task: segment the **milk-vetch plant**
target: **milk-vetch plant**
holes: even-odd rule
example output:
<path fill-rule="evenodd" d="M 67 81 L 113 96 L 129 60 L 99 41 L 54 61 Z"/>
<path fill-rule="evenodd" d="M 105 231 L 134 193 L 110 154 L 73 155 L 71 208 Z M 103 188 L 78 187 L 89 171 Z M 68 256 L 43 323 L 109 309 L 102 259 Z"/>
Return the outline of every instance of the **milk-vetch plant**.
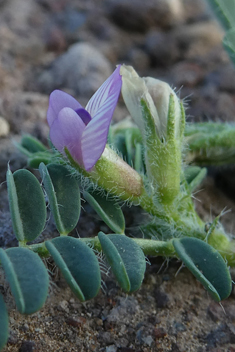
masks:
<path fill-rule="evenodd" d="M 92 97 L 85 108 L 70 95 L 58 90 L 51 93 L 47 115 L 50 132 L 50 150 L 31 136 L 25 135 L 17 146 L 28 158 L 28 167 L 38 169 L 38 179 L 26 168 L 12 173 L 9 165 L 7 173 L 7 184 L 13 229 L 20 246 L 4 250 L 0 248 L 0 261 L 15 300 L 17 308 L 22 314 L 30 314 L 40 309 L 46 300 L 49 282 L 48 273 L 42 261 L 44 257 L 52 257 L 74 294 L 82 301 L 92 299 L 99 291 L 101 283 L 101 272 L 97 253 L 102 251 L 106 261 L 121 288 L 128 293 L 138 290 L 142 283 L 146 267 L 145 255 L 179 258 L 218 303 L 230 295 L 232 283 L 228 266 L 235 266 L 235 242 L 224 230 L 219 221 L 220 215 L 210 223 L 204 223 L 196 213 L 192 199 L 192 193 L 206 175 L 206 169 L 199 167 L 204 164 L 221 164 L 229 148 L 230 152 L 227 162 L 233 162 L 235 153 L 232 139 L 235 129 L 226 125 L 222 127 L 216 124 L 197 124 L 185 126 L 185 113 L 183 104 L 168 84 L 150 77 L 140 78 L 132 67 L 119 65 L 114 72 Z M 76 226 L 80 216 L 81 202 L 80 193 L 110 229 L 110 234 L 98 233 L 96 237 L 80 238 L 69 236 Z M 125 234 L 125 221 L 121 206 L 125 203 L 140 207 L 146 215 L 131 238 Z M 110 127 L 111 119 L 122 88 L 122 97 L 133 120 L 126 119 Z M 47 201 L 58 232 L 58 237 L 41 242 L 39 236 L 43 231 L 46 223 Z M 5 303 L 0 295 L 0 349 L 6 344 L 8 333 L 8 317 Z M 219 132 L 223 133 L 223 138 L 218 138 Z"/>

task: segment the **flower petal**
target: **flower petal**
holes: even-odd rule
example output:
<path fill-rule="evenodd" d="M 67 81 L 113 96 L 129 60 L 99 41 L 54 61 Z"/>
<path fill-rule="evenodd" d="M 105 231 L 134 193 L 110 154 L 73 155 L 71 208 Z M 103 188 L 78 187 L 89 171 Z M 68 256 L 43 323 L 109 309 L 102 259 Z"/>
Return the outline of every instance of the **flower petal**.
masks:
<path fill-rule="evenodd" d="M 58 116 L 59 113 L 63 108 L 68 107 L 74 110 L 82 108 L 81 104 L 74 98 L 70 95 L 62 91 L 58 90 L 54 90 L 50 95 L 49 102 L 49 107 L 47 113 L 47 118 L 49 126 L 51 126 L 53 122 Z"/>
<path fill-rule="evenodd" d="M 90 99 L 86 107 L 86 110 L 90 113 L 91 117 L 95 117 L 94 116 L 98 111 L 100 107 L 102 107 L 105 102 L 109 97 L 109 96 L 113 94 L 117 96 L 117 100 L 118 99 L 120 92 L 122 82 L 120 74 L 120 70 L 121 66 L 120 64 L 113 73 L 101 86 Z"/>
<path fill-rule="evenodd" d="M 82 160 L 81 143 L 82 134 L 85 128 L 85 125 L 81 119 L 73 109 L 65 107 L 61 110 L 58 116 L 54 121 L 51 126 L 50 131 L 50 138 L 52 143 L 60 152 L 64 153 L 64 148 L 67 147 L 72 157 L 75 161 L 79 163 L 79 165 L 83 166 Z"/>
<path fill-rule="evenodd" d="M 82 108 L 80 109 L 75 110 L 76 112 L 82 120 L 86 126 L 91 120 L 91 117 L 89 113 L 89 112 Z"/>
<path fill-rule="evenodd" d="M 122 95 L 127 108 L 135 122 L 138 126 L 144 138 L 145 138 L 145 124 L 144 119 L 142 113 L 141 103 L 141 99 L 144 99 L 147 103 L 155 123 L 156 129 L 159 133 L 160 129 L 160 122 L 158 114 L 152 98 L 148 91 L 147 87 L 143 78 L 140 78 L 136 72 L 131 66 L 127 66 L 123 65 L 121 68 L 122 82 L 123 80 L 122 89 Z"/>
<path fill-rule="evenodd" d="M 86 127 L 83 133 L 82 138 L 81 146 L 83 158 L 83 163 L 86 170 L 89 171 L 93 167 L 100 157 L 104 151 L 107 140 L 108 133 L 113 113 L 117 103 L 118 97 L 116 92 L 107 98 L 104 104 L 99 109 L 97 113 L 91 121 Z M 121 83 L 120 85 L 119 92 L 121 88 Z"/>

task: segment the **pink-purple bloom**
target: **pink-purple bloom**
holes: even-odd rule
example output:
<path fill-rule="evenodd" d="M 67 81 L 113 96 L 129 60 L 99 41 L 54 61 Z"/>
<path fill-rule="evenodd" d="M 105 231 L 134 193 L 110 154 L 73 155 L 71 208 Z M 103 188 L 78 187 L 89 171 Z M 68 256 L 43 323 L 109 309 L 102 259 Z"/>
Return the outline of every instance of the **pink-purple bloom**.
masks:
<path fill-rule="evenodd" d="M 101 86 L 91 98 L 84 109 L 79 102 L 70 95 L 59 90 L 53 91 L 50 96 L 47 117 L 48 123 L 50 127 L 50 139 L 55 148 L 63 153 L 65 146 L 74 160 L 88 172 L 94 166 L 104 151 L 107 140 L 108 132 L 114 110 L 118 100 L 122 84 L 122 80 L 120 74 L 120 64 L 113 73 Z"/>

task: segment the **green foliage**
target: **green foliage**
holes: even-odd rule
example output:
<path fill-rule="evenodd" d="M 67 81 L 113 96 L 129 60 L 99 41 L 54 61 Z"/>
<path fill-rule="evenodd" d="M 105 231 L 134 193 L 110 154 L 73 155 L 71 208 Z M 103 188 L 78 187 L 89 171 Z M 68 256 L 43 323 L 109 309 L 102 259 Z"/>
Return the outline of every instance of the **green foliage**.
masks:
<path fill-rule="evenodd" d="M 37 254 L 26 248 L 18 248 L 17 247 L 4 250 L 0 248 L 0 260 L 8 282 L 9 282 L 12 293 L 16 302 L 17 309 L 23 314 L 32 314 L 42 307 L 46 299 L 48 291 L 49 281 L 49 277 L 46 269 L 40 258 Z"/>
<path fill-rule="evenodd" d="M 111 267 L 114 274 L 119 284 L 124 291 L 130 293 L 138 290 L 141 285 L 143 280 L 146 267 L 145 257 L 143 252 L 139 246 L 131 239 L 123 235 L 115 234 L 106 235 L 100 231 L 98 236 L 104 253 L 108 262 Z"/>
<path fill-rule="evenodd" d="M 235 64 L 235 27 L 232 28 L 232 29 L 227 32 L 223 40 L 223 44 L 225 49 L 228 53 L 233 64 Z M 235 6 L 235 1 L 234 4 Z"/>
<path fill-rule="evenodd" d="M 77 180 L 73 177 L 69 171 L 65 166 L 58 164 L 50 164 L 46 166 L 41 162 L 39 169 L 43 182 L 44 186 L 46 190 L 50 205 L 50 208 L 52 213 L 58 230 L 61 235 L 66 235 L 74 229 L 79 219 L 81 207 L 80 194 L 79 186 Z"/>
<path fill-rule="evenodd" d="M 193 163 L 200 166 L 217 165 L 223 165 L 230 164 L 235 162 L 235 125 L 227 123 L 215 123 L 210 122 L 206 123 L 187 124 L 185 131 L 185 141 L 187 145 L 189 150 L 185 157 L 187 163 L 189 164 Z"/>
<path fill-rule="evenodd" d="M 178 255 L 183 262 L 186 266 L 203 285 L 210 294 L 215 301 L 220 301 L 227 298 L 231 294 L 232 284 L 231 277 L 227 266 L 225 262 L 220 253 L 208 244 L 196 238 L 185 237 L 181 239 L 174 239 L 173 242 L 174 247 Z"/>
<path fill-rule="evenodd" d="M 73 292 L 82 302 L 91 299 L 96 296 L 100 288 L 101 282 L 101 278 L 99 266 L 97 258 L 91 248 L 90 248 L 80 240 L 70 237 L 59 237 L 50 241 L 46 241 L 46 246 L 53 258 L 56 264 L 60 269 L 65 279 Z"/>
<path fill-rule="evenodd" d="M 111 131 L 112 131 L 110 140 L 110 144 L 114 145 L 121 154 L 124 160 L 132 167 L 139 172 L 144 172 L 144 165 L 143 152 L 142 137 L 139 129 L 135 127 L 122 128 L 118 123 L 117 126 L 111 127 Z"/>
<path fill-rule="evenodd" d="M 184 171 L 184 175 L 186 180 L 188 184 L 188 186 L 187 188 L 190 193 L 192 193 L 201 183 L 206 176 L 207 174 L 207 169 L 205 168 L 201 168 L 197 166 L 188 166 Z"/>
<path fill-rule="evenodd" d="M 207 0 L 207 1 L 213 10 L 215 14 L 223 26 L 224 26 L 225 30 L 228 30 L 235 27 L 235 4 L 234 0 Z"/>
<path fill-rule="evenodd" d="M 125 221 L 123 213 L 120 206 L 118 205 L 117 201 L 112 199 L 108 197 L 102 196 L 97 192 L 95 192 L 89 193 L 85 191 L 84 190 L 83 195 L 85 199 L 92 207 L 97 213 L 100 217 L 107 225 L 110 229 L 116 233 L 121 234 L 123 234 L 125 229 Z"/>
<path fill-rule="evenodd" d="M 222 24 L 226 32 L 225 36 L 223 40 L 223 44 L 225 49 L 228 53 L 232 62 L 235 64 L 235 1 L 233 0 L 207 0 L 221 24 Z"/>
<path fill-rule="evenodd" d="M 7 182 L 9 202 L 12 221 L 14 232 L 18 240 L 24 242 L 32 241 L 40 235 L 45 225 L 46 219 L 46 207 L 43 193 L 39 182 L 33 174 L 26 170 L 17 170 L 13 175 L 8 167 L 7 176 Z"/>
<path fill-rule="evenodd" d="M 9 334 L 9 330 L 8 326 L 9 322 L 7 310 L 5 303 L 3 299 L 3 297 L 0 293 L 0 350 L 4 347 L 7 342 L 7 341 Z"/>
<path fill-rule="evenodd" d="M 43 152 L 48 150 L 39 140 L 30 135 L 24 135 L 21 140 L 21 146 L 30 152 L 30 153 Z"/>
<path fill-rule="evenodd" d="M 48 152 L 50 151 L 42 152 L 39 151 L 32 154 L 28 157 L 28 163 L 27 161 L 28 167 L 38 169 L 40 164 L 42 162 L 47 165 L 48 164 L 52 162 L 52 153 Z"/>
<path fill-rule="evenodd" d="M 195 211 L 191 194 L 206 175 L 206 169 L 191 165 L 213 164 L 217 165 L 235 161 L 235 125 L 206 123 L 188 125 L 185 130 L 185 116 L 183 106 L 170 87 L 171 94 L 160 92 L 161 100 L 167 104 L 166 109 L 155 99 L 159 98 L 157 93 L 150 105 L 150 93 L 143 79 L 141 86 L 143 95 L 136 90 L 137 97 L 131 93 L 132 98 L 137 101 L 141 117 L 141 131 L 129 121 L 125 121 L 112 129 L 109 135 L 109 142 L 121 152 L 128 165 L 116 154 L 112 148 L 106 147 L 105 151 L 92 170 L 86 171 L 73 160 L 66 146 L 64 150 L 67 160 L 58 152 L 49 150 L 33 137 L 26 135 L 17 147 L 28 157 L 28 166 L 39 169 L 57 229 L 62 236 L 42 243 L 26 244 L 39 236 L 45 226 L 46 216 L 46 208 L 43 191 L 36 177 L 27 170 L 20 170 L 12 174 L 8 168 L 7 177 L 8 193 L 13 227 L 20 247 L 4 250 L 0 248 L 0 260 L 18 309 L 21 313 L 30 314 L 38 310 L 45 302 L 48 290 L 49 278 L 45 267 L 36 252 L 45 257 L 51 255 L 71 289 L 82 302 L 91 299 L 97 295 L 101 285 L 101 271 L 95 251 L 102 250 L 121 288 L 126 292 L 131 293 L 139 289 L 142 283 L 146 268 L 145 255 L 161 255 L 165 257 L 179 257 L 209 292 L 215 300 L 219 301 L 228 297 L 231 291 L 231 277 L 224 260 L 220 254 L 212 245 L 222 253 L 229 263 L 235 266 L 235 241 L 228 238 L 222 229 L 218 228 L 219 216 L 213 221 L 208 230 Z M 85 188 L 81 190 L 85 199 L 115 234 L 106 235 L 101 232 L 96 237 L 78 239 L 66 236 L 74 229 L 79 219 L 81 207 L 79 183 Z M 139 228 L 144 238 L 132 239 L 124 235 L 125 220 L 116 198 L 140 206 L 144 212 L 140 217 L 140 225 L 147 224 Z M 235 1 L 211 1 L 212 6 L 220 6 L 219 15 L 223 20 L 228 31 L 225 37 L 224 43 L 233 60 L 235 56 L 235 33 L 233 27 L 235 23 Z M 5 344 L 8 334 L 8 318 L 5 303 L 0 295 L 0 348 Z M 90 192 L 91 181 L 103 189 L 102 195 L 95 191 Z M 184 145 L 188 146 L 187 154 L 183 155 Z M 211 245 L 201 240 L 206 239 Z M 183 168 L 187 164 L 191 166 Z"/>

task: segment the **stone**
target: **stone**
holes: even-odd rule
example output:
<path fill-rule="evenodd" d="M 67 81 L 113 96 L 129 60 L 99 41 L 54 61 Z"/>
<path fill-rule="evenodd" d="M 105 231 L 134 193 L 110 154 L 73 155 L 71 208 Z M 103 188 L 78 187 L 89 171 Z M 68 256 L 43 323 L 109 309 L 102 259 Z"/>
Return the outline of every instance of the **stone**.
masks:
<path fill-rule="evenodd" d="M 172 80 L 177 88 L 184 86 L 192 88 L 194 87 L 202 81 L 204 77 L 204 71 L 198 64 L 194 63 L 190 63 L 185 61 L 182 61 L 176 64 L 175 64 L 171 71 L 171 72 L 170 76 Z"/>
<path fill-rule="evenodd" d="M 177 43 L 173 36 L 169 33 L 161 31 L 155 30 L 148 32 L 145 42 L 145 48 L 151 59 L 153 65 L 169 65 L 173 63 L 178 59 L 179 55 L 179 51 Z"/>
<path fill-rule="evenodd" d="M 102 53 L 98 51 L 95 47 L 87 43 L 83 42 L 84 43 L 77 43 L 69 47 L 68 51 L 58 57 L 52 64 L 51 69 L 44 72 L 42 74 L 39 78 L 38 83 L 41 89 L 45 92 L 50 93 L 53 89 L 67 88 L 72 90 L 75 94 L 88 97 L 91 97 L 94 93 L 108 77 L 112 72 L 111 64 Z"/>
<path fill-rule="evenodd" d="M 146 32 L 150 28 L 156 26 L 162 28 L 168 28 L 180 22 L 183 17 L 183 12 L 184 12 L 181 0 L 147 0 L 143 2 L 142 0 L 134 0 L 130 1 L 122 0 L 108 0 L 107 3 L 107 7 L 109 12 L 109 16 L 121 27 L 127 30 L 141 32 Z"/>
<path fill-rule="evenodd" d="M 169 302 L 169 296 L 163 291 L 158 289 L 157 288 L 154 292 L 155 299 L 157 308 L 166 308 L 168 306 Z"/>
<path fill-rule="evenodd" d="M 207 55 L 211 52 L 213 48 L 221 44 L 224 34 L 222 30 L 215 21 L 206 21 L 193 24 L 188 24 L 181 26 L 175 30 L 174 35 L 180 49 L 181 53 L 181 57 L 194 60 L 197 58 L 205 57 Z"/>
<path fill-rule="evenodd" d="M 105 350 L 105 352 L 116 352 L 117 351 L 117 347 L 114 345 L 109 345 L 111 346 L 107 346 Z"/>
<path fill-rule="evenodd" d="M 10 131 L 10 127 L 8 122 L 4 118 L 0 116 L 0 137 L 4 137 L 8 136 L 8 135 Z"/>
<path fill-rule="evenodd" d="M 131 65 L 135 68 L 136 71 L 141 72 L 147 70 L 150 65 L 150 59 L 147 53 L 143 50 L 139 48 L 131 48 L 127 55 Z"/>
<path fill-rule="evenodd" d="M 19 347 L 19 352 L 31 352 L 35 351 L 35 342 L 31 341 L 25 341 L 23 342 L 22 343 L 20 349 Z"/>

